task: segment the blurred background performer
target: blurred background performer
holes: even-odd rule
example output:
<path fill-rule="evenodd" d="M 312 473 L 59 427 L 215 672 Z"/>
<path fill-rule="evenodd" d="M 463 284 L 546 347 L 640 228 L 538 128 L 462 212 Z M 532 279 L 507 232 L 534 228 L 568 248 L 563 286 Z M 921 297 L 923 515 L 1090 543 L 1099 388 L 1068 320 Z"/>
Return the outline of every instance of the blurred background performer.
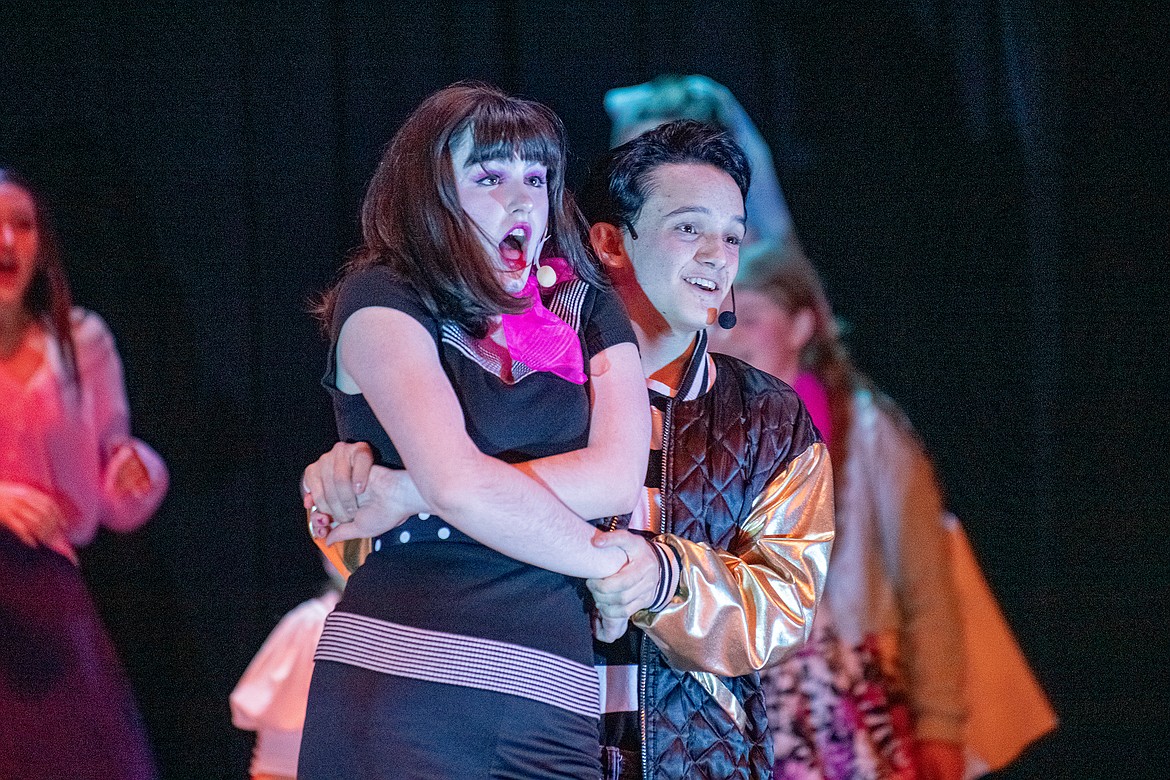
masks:
<path fill-rule="evenodd" d="M 303 602 L 284 616 L 270 634 L 247 668 L 229 698 L 233 724 L 239 729 L 256 732 L 256 738 L 250 768 L 251 780 L 295 780 L 302 733 L 313 666 L 313 656 L 327 616 L 337 604 L 344 586 L 344 577 L 330 561 L 323 560 L 330 584 L 321 595 Z"/>
<path fill-rule="evenodd" d="M 838 327 L 816 271 L 796 245 L 759 245 L 747 256 L 738 298 L 738 325 L 714 333 L 715 348 L 742 358 L 795 386 L 828 443 L 834 466 L 837 534 L 823 600 L 818 610 L 812 639 L 803 651 L 765 674 L 778 780 L 912 778 L 923 780 L 957 780 L 1007 765 L 1029 742 L 1052 729 L 1056 722 L 989 593 L 960 529 L 948 533 L 940 487 L 922 443 L 898 407 L 853 366 L 839 337 Z M 1016 717 L 1003 717 L 1003 695 L 1016 700 Z M 955 563 L 962 563 L 964 576 L 956 578 Z M 977 729 L 968 721 L 974 711 Z"/>
<path fill-rule="evenodd" d="M 30 186 L 14 173 L 0 167 L 0 615 L 0 778 L 98 778 L 141 780 L 157 776 L 130 688 L 76 564 L 75 548 L 92 541 L 100 525 L 119 532 L 133 531 L 151 518 L 167 490 L 168 474 L 160 457 L 144 443 L 132 437 L 120 360 L 106 325 L 96 314 L 71 306 L 69 287 L 46 211 Z"/>

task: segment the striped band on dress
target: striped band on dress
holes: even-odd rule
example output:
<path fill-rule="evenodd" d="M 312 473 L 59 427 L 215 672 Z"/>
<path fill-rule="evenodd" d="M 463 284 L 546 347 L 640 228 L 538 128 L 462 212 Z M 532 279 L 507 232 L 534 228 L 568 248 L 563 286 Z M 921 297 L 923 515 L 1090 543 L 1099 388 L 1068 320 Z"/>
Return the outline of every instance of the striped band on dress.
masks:
<path fill-rule="evenodd" d="M 328 616 L 314 660 L 337 662 L 395 676 L 492 691 L 527 698 L 592 718 L 599 717 L 600 701 L 597 675 L 593 667 L 550 653 L 516 644 L 407 626 L 356 614 L 335 611 Z"/>

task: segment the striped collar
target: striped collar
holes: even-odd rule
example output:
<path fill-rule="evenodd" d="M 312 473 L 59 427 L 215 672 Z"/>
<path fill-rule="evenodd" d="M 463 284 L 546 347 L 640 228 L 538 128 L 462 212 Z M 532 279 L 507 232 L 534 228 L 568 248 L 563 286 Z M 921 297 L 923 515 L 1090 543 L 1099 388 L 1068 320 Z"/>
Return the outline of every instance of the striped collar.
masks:
<path fill-rule="evenodd" d="M 696 338 L 696 342 L 690 359 L 677 389 L 659 381 L 647 378 L 646 385 L 653 395 L 674 398 L 681 401 L 690 401 L 698 398 L 710 390 L 716 379 L 716 370 L 714 362 L 707 349 L 707 331 L 698 331 Z"/>
<path fill-rule="evenodd" d="M 494 375 L 506 384 L 513 385 L 537 371 L 518 359 L 511 360 L 511 375 L 505 373 L 501 353 L 507 354 L 507 349 L 487 339 L 475 339 L 453 320 L 440 321 L 440 337 L 443 342 L 453 347 L 484 370 Z M 576 333 L 581 331 L 585 300 L 590 287 L 584 280 L 573 278 L 554 286 L 546 303 L 548 310 Z"/>

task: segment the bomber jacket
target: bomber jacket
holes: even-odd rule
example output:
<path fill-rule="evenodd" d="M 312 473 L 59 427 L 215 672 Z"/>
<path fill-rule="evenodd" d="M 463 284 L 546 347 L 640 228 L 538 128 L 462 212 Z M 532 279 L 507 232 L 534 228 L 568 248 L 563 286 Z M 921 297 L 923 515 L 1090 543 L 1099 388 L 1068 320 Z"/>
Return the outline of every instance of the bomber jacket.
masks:
<path fill-rule="evenodd" d="M 631 622 L 641 631 L 639 685 L 643 777 L 647 780 L 694 778 L 771 778 L 773 756 L 758 671 L 777 663 L 807 639 L 826 574 L 833 536 L 833 484 L 828 452 L 796 393 L 781 381 L 729 356 L 706 353 L 706 336 L 701 332 L 678 395 L 667 400 L 663 430 L 662 534 L 657 538 L 672 548 L 682 564 L 675 598 L 661 612 L 638 612 Z"/>

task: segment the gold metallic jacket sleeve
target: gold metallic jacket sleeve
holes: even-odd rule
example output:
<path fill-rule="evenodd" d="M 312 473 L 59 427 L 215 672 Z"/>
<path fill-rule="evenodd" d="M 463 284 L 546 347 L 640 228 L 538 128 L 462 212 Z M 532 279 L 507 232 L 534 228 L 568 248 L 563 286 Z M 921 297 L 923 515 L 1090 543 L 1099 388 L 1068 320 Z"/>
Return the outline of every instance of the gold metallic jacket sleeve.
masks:
<path fill-rule="evenodd" d="M 373 539 L 368 538 L 354 539 L 327 545 L 324 540 L 313 535 L 310 522 L 309 534 L 312 540 L 321 552 L 337 570 L 345 581 L 363 563 L 373 549 Z M 306 513 L 307 518 L 311 517 L 311 513 Z"/>
<path fill-rule="evenodd" d="M 736 541 L 727 552 L 669 534 L 658 537 L 678 553 L 682 561 L 679 588 L 673 601 L 660 613 L 638 612 L 632 620 L 656 642 L 674 669 L 707 672 L 722 676 L 741 676 L 776 664 L 808 638 L 816 604 L 822 592 L 834 533 L 832 475 L 828 449 L 817 442 L 791 461 L 758 495 Z"/>

